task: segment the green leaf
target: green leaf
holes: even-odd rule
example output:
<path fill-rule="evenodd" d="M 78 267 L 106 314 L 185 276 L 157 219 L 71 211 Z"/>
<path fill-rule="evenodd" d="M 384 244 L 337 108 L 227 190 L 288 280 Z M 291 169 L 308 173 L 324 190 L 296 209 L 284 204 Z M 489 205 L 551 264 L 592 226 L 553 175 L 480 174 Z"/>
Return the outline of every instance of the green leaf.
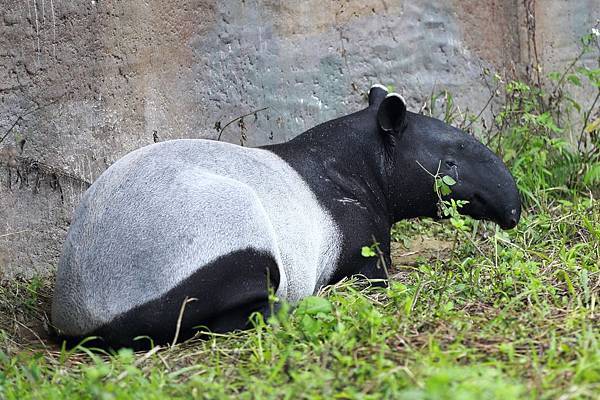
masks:
<path fill-rule="evenodd" d="M 571 83 L 577 86 L 582 87 L 580 78 L 576 75 L 572 74 L 570 74 L 567 76 L 567 80 Z"/>
<path fill-rule="evenodd" d="M 575 293 L 575 290 L 572 282 L 568 274 L 565 270 L 560 270 L 559 272 L 562 276 L 563 279 L 567 286 L 568 292 L 572 295 L 576 294 Z"/>
<path fill-rule="evenodd" d="M 586 216 L 582 215 L 582 220 L 586 229 L 590 232 L 599 240 L 600 240 L 600 229 L 596 229 L 593 223 Z"/>
<path fill-rule="evenodd" d="M 373 257 L 377 256 L 376 252 L 369 246 L 363 246 L 361 249 L 361 255 L 364 257 Z"/>
<path fill-rule="evenodd" d="M 584 269 L 580 271 L 580 280 L 581 286 L 583 289 L 585 302 L 588 303 L 590 302 L 590 292 L 589 281 L 588 270 Z"/>
<path fill-rule="evenodd" d="M 465 222 L 463 219 L 459 218 L 453 218 L 455 217 L 451 218 L 450 219 L 451 223 L 453 227 L 459 230 L 464 230 L 465 226 Z"/>
<path fill-rule="evenodd" d="M 590 169 L 586 172 L 583 178 L 583 182 L 589 186 L 597 184 L 595 183 L 600 183 L 600 163 L 596 163 L 591 165 Z"/>
<path fill-rule="evenodd" d="M 565 95 L 565 97 L 564 95 L 565 100 L 569 101 L 572 105 L 577 111 L 577 112 L 581 112 L 581 106 L 577 101 L 570 97 Z"/>
<path fill-rule="evenodd" d="M 456 200 L 456 208 L 459 209 L 463 207 L 468 204 L 469 204 L 469 201 L 467 200 Z"/>
<path fill-rule="evenodd" d="M 300 321 L 301 322 L 302 330 L 305 334 L 310 337 L 311 336 L 313 337 L 317 335 L 321 324 L 314 318 L 306 314 L 304 314 L 304 315 Z"/>
<path fill-rule="evenodd" d="M 558 81 L 560 79 L 561 73 L 556 71 L 552 72 L 551 71 L 548 75 L 549 78 L 554 81 Z"/>
<path fill-rule="evenodd" d="M 451 186 L 455 185 L 457 183 L 455 180 L 455 179 L 448 175 L 446 175 L 442 177 L 442 180 L 446 185 Z"/>
<path fill-rule="evenodd" d="M 600 81 L 600 68 L 594 69 L 592 69 L 584 67 L 577 68 L 577 72 L 587 77 L 594 86 L 598 86 L 598 84 Z"/>
<path fill-rule="evenodd" d="M 452 191 L 448 185 L 443 182 L 439 181 L 441 182 L 440 188 L 440 192 L 442 196 L 446 196 L 450 194 L 451 194 Z"/>
<path fill-rule="evenodd" d="M 590 133 L 596 130 L 600 129 L 600 118 L 597 118 L 597 119 L 589 123 L 585 128 L 585 132 L 589 134 Z"/>
<path fill-rule="evenodd" d="M 298 306 L 297 311 L 300 315 L 316 315 L 320 313 L 328 314 L 332 312 L 333 307 L 329 300 L 325 298 L 320 297 L 316 296 L 309 296 L 302 300 Z"/>

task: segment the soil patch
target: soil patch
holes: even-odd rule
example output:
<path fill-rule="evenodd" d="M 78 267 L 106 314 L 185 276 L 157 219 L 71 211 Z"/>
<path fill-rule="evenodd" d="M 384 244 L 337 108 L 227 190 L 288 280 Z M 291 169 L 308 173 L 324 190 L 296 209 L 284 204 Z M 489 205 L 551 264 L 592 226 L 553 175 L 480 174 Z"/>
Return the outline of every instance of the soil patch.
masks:
<path fill-rule="evenodd" d="M 451 257 L 452 242 L 429 237 L 424 235 L 417 235 L 406 244 L 399 242 L 391 242 L 391 256 L 394 267 L 409 266 L 414 266 L 420 262 L 436 260 L 447 260 Z"/>

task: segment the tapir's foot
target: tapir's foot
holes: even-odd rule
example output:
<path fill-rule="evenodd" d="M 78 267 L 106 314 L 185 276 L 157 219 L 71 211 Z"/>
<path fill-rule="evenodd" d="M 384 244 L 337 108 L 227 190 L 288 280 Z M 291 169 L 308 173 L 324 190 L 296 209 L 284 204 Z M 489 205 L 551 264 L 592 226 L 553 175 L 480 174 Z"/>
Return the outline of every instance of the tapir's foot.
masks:
<path fill-rule="evenodd" d="M 243 330 L 252 328 L 253 324 L 249 317 L 256 313 L 261 314 L 264 321 L 267 321 L 271 315 L 276 314 L 280 307 L 279 303 L 270 303 L 267 301 L 261 301 L 261 302 L 251 306 L 244 306 L 235 310 L 231 310 L 228 312 L 211 319 L 209 323 L 211 332 L 222 333 L 237 330 Z"/>
<path fill-rule="evenodd" d="M 382 261 L 378 258 L 372 258 L 355 274 L 361 277 L 368 279 L 373 287 L 388 287 L 388 281 L 387 270 L 391 265 L 391 258 L 387 255 Z"/>
<path fill-rule="evenodd" d="M 279 283 L 279 270 L 272 255 L 250 249 L 227 255 L 202 268 L 179 285 L 157 299 L 132 309 L 85 336 L 96 336 L 100 338 L 85 343 L 86 347 L 116 348 L 127 347 L 137 350 L 147 349 L 154 345 L 164 345 L 189 339 L 199 331 L 207 331 L 221 333 L 250 328 L 249 317 L 255 312 L 260 312 L 267 318 L 271 309 L 268 298 L 269 289 L 276 291 Z M 70 346 L 79 344 L 84 338 L 62 337 Z"/>

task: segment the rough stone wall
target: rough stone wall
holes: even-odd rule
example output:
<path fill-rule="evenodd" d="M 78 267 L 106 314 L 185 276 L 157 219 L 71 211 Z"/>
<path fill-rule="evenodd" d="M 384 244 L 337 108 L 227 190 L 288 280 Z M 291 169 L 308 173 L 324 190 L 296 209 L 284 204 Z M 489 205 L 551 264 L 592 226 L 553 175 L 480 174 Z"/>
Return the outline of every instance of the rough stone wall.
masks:
<path fill-rule="evenodd" d="M 365 94 L 372 83 L 383 82 L 403 93 L 415 111 L 434 90 L 449 89 L 462 109 L 480 110 L 491 90 L 482 74 L 483 68 L 519 75 L 532 60 L 527 10 L 534 10 L 536 24 L 533 30 L 540 64 L 556 70 L 576 53 L 577 38 L 585 33 L 599 16 L 600 0 L 537 0 L 420 0 L 275 1 L 149 0 L 112 1 L 52 0 L 0 0 L 0 231 L 0 279 L 18 275 L 48 274 L 54 269 L 73 209 L 85 189 L 104 169 L 127 152 L 160 139 L 216 137 L 220 128 L 241 115 L 250 115 L 224 129 L 221 139 L 253 146 L 287 140 L 318 123 L 357 110 L 365 105 Z"/>

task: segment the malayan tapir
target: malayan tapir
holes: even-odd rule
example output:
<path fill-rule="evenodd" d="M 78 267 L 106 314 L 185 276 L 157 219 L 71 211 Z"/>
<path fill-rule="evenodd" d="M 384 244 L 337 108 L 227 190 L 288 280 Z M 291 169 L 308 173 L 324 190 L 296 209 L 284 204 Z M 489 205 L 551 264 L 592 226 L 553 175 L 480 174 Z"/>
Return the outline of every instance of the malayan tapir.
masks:
<path fill-rule="evenodd" d="M 100 337 L 108 347 L 140 347 L 136 337 L 151 337 L 156 344 L 172 342 L 177 331 L 181 339 L 189 338 L 199 326 L 219 333 L 247 327 L 252 312 L 269 313 L 269 289 L 280 299 L 293 303 L 342 278 L 359 274 L 372 279 L 387 278 L 375 259 L 362 257 L 360 249 L 376 240 L 389 266 L 390 260 L 390 228 L 395 221 L 422 216 L 437 217 L 439 200 L 430 173 L 452 176 L 456 181 L 450 197 L 469 201 L 461 211 L 475 218 L 493 220 L 503 228 L 513 228 L 520 218 L 520 197 L 513 178 L 501 160 L 475 138 L 436 119 L 409 112 L 402 97 L 377 84 L 369 91 L 369 105 L 364 110 L 318 125 L 290 141 L 260 148 L 249 148 L 212 140 L 175 140 L 150 145 L 131 152 L 109 167 L 87 190 L 75 212 L 59 263 L 51 320 L 61 338 L 78 340 L 87 336 Z"/>

